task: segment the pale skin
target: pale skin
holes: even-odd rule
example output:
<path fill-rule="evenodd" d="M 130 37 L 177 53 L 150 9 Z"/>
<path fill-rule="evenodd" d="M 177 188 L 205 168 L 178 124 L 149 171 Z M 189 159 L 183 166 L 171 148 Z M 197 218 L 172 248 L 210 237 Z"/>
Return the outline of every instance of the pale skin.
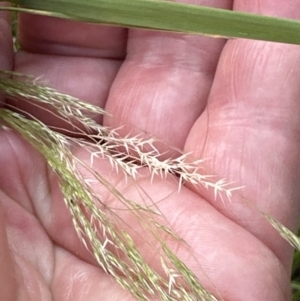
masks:
<path fill-rule="evenodd" d="M 296 46 L 245 40 L 227 41 L 209 38 L 87 25 L 41 17 L 22 16 L 20 23 L 20 41 L 22 50 L 13 56 L 8 15 L 0 12 L 0 68 L 38 76 L 53 87 L 103 107 L 113 114 L 114 118 L 101 120 L 104 124 L 115 127 L 126 123 L 161 138 L 169 144 L 193 153 L 196 158 L 209 158 L 208 168 L 229 181 L 246 186 L 240 192 L 254 204 L 292 229 L 296 229 L 299 218 L 300 128 L 300 47 Z M 0 131 L 1 154 L 0 159 L 0 298 L 7 301 L 64 300 L 133 300 L 133 298 L 101 270 L 79 242 L 61 198 L 55 179 L 41 156 L 16 134 L 2 127 Z M 198 261 L 197 266 L 185 249 L 179 252 L 187 264 L 212 292 L 229 301 L 291 300 L 289 281 L 293 251 L 288 245 L 264 219 L 236 193 L 230 202 L 215 197 L 201 188 L 184 187 L 179 194 L 175 183 L 156 179 L 150 186 L 150 179 L 144 178 L 138 183 L 146 189 L 153 200 L 165 199 L 158 205 L 176 231 L 187 241 Z M 300 19 L 300 5 L 298 0 L 277 1 L 273 0 L 237 1 L 196 0 L 187 2 L 225 8 Z M 122 191 L 126 186 L 121 176 L 112 176 L 107 162 L 102 160 L 95 163 L 95 167 Z M 137 238 L 137 243 L 154 268 L 158 265 L 157 257 L 149 254 L 149 247 Z M 47 123 L 56 123 L 49 116 L 35 111 L 36 116 Z M 87 153 L 78 149 L 75 154 L 84 159 Z M 125 190 L 134 197 L 133 187 Z M 21 107 L 32 112 L 32 107 Z"/>

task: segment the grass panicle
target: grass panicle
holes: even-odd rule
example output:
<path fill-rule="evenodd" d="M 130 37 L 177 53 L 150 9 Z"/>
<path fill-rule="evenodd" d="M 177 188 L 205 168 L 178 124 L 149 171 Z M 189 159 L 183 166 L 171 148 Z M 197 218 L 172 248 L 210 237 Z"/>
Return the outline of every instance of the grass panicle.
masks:
<path fill-rule="evenodd" d="M 117 170 L 123 171 L 125 175 L 129 176 L 135 179 L 138 174 L 138 170 L 146 166 L 151 170 L 152 177 L 157 176 L 164 178 L 170 175 L 178 177 L 179 187 L 185 182 L 195 185 L 201 184 L 206 188 L 212 188 L 216 196 L 226 194 L 229 199 L 233 191 L 239 189 L 224 180 L 220 180 L 216 181 L 214 176 L 203 174 L 199 172 L 203 160 L 190 160 L 189 154 L 183 154 L 175 158 L 170 159 L 160 160 L 161 153 L 155 148 L 155 143 L 158 139 L 152 137 L 148 139 L 144 139 L 138 136 L 130 137 L 131 136 L 121 137 L 116 129 L 111 129 L 96 123 L 92 117 L 96 115 L 111 115 L 104 110 L 98 107 L 52 89 L 33 82 L 25 78 L 25 82 L 23 81 L 24 77 L 18 74 L 11 73 L 16 78 L 12 79 L 3 77 L 8 73 L 0 71 L 0 78 L 2 76 L 0 83 L 0 92 L 6 93 L 10 97 L 22 101 L 26 101 L 41 108 L 46 109 L 43 105 L 47 105 L 54 115 L 63 120 L 67 120 L 69 124 L 73 125 L 74 129 L 84 135 L 88 135 L 88 140 L 84 139 L 77 139 L 77 142 L 83 144 L 91 153 L 91 162 L 93 163 L 94 158 L 103 156 L 109 159 L 113 167 Z M 124 151 L 120 152 L 121 147 Z"/>
<path fill-rule="evenodd" d="M 216 297 L 210 294 L 201 284 L 193 273 L 176 255 L 165 242 L 162 237 L 166 235 L 176 240 L 186 246 L 185 242 L 167 226 L 157 221 L 156 217 L 161 216 L 159 211 L 151 206 L 138 204 L 127 198 L 93 168 L 93 162 L 97 157 L 108 159 L 115 170 L 120 170 L 129 178 L 135 182 L 141 167 L 149 167 L 152 177 L 159 176 L 163 179 L 170 175 L 177 178 L 179 190 L 183 181 L 196 185 L 200 184 L 207 188 L 212 188 L 216 195 L 224 195 L 230 199 L 232 192 L 238 188 L 232 188 L 225 180 L 214 181 L 213 175 L 200 175 L 202 160 L 191 161 L 189 156 L 185 154 L 173 159 L 160 160 L 160 153 L 155 147 L 156 138 L 128 137 L 120 137 L 117 131 L 98 124 L 92 118 L 99 114 L 109 114 L 102 109 L 79 100 L 73 97 L 41 85 L 27 77 L 18 74 L 7 72 L 0 72 L 0 93 L 19 101 L 25 101 L 52 112 L 54 116 L 68 121 L 72 128 L 83 137 L 69 136 L 56 131 L 33 117 L 27 118 L 9 108 L 0 108 L 0 118 L 5 122 L 6 126 L 12 128 L 19 133 L 44 156 L 49 165 L 58 176 L 60 186 L 65 203 L 71 214 L 74 226 L 82 242 L 91 252 L 103 270 L 114 277 L 116 281 L 135 296 L 139 300 L 150 300 L 158 297 L 162 300 L 191 300 L 216 301 Z M 158 242 L 159 246 L 156 251 L 160 258 L 165 275 L 160 275 L 146 263 L 130 235 L 119 225 L 126 224 L 114 209 L 105 205 L 98 195 L 93 192 L 92 185 L 93 181 L 100 183 L 137 219 L 142 227 Z M 270 223 L 293 247 L 300 250 L 299 238 L 280 223 L 265 213 L 262 213 Z M 89 164 L 78 159 L 70 150 L 72 146 L 83 147 L 90 152 L 90 160 Z M 89 172 L 93 179 L 84 178 L 78 168 L 80 166 Z M 13 80 L 9 75 L 13 75 Z"/>
<path fill-rule="evenodd" d="M 159 232 L 163 232 L 175 239 L 178 237 L 172 230 L 156 221 L 151 217 L 152 211 L 127 199 L 113 187 L 98 173 L 83 162 L 79 161 L 70 151 L 70 147 L 75 145 L 84 146 L 84 140 L 66 136 L 53 130 L 38 120 L 31 120 L 11 110 L 1 108 L 0 117 L 8 127 L 12 128 L 18 132 L 44 156 L 49 165 L 58 176 L 61 190 L 66 204 L 71 214 L 75 229 L 85 245 L 92 253 L 103 270 L 114 277 L 124 288 L 128 290 L 139 300 L 149 300 L 154 297 L 158 297 L 162 300 L 217 300 L 197 282 L 200 290 L 195 290 L 191 283 L 187 282 L 184 275 L 193 275 L 194 280 L 197 277 L 184 265 L 178 265 L 180 269 L 175 266 L 173 262 L 181 262 L 160 237 Z M 77 168 L 80 164 L 91 171 L 96 179 L 111 191 L 128 209 L 133 211 L 138 218 L 145 223 L 145 219 L 141 212 L 146 212 L 148 219 L 151 223 L 145 226 L 154 235 L 161 245 L 161 259 L 164 263 L 165 277 L 153 270 L 145 261 L 128 233 L 119 228 L 108 216 L 117 215 L 110 208 L 104 207 L 108 214 L 99 209 L 102 202 L 93 192 L 87 180 L 82 177 Z M 177 284 L 174 277 L 167 279 L 172 275 L 171 271 L 176 271 L 181 284 Z M 120 250 L 116 254 L 123 254 L 126 259 L 123 259 L 108 249 Z M 17 94 L 20 99 L 28 96 L 23 91 Z M 18 96 L 14 93 L 7 93 L 11 96 Z M 172 259 L 168 258 L 168 254 L 173 254 Z M 40 88 L 36 91 L 40 93 Z M 87 145 L 91 147 L 88 141 Z"/>

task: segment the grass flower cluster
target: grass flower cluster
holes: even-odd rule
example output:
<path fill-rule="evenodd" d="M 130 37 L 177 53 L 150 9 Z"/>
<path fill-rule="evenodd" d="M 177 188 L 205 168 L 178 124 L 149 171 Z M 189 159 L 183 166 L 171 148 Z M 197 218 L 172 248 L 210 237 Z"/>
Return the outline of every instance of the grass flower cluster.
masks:
<path fill-rule="evenodd" d="M 76 133 L 80 133 L 79 137 L 75 135 L 66 135 L 51 128 L 33 117 L 29 118 L 11 108 L 0 108 L 0 117 L 6 125 L 19 133 L 44 156 L 49 165 L 58 176 L 60 186 L 65 203 L 72 217 L 74 226 L 82 242 L 93 254 L 99 265 L 107 273 L 114 277 L 116 281 L 135 296 L 137 300 L 151 300 L 155 298 L 162 300 L 196 300 L 211 301 L 217 299 L 202 287 L 197 278 L 169 247 L 161 237 L 167 235 L 185 244 L 180 237 L 169 228 L 157 221 L 160 212 L 153 209 L 149 206 L 137 204 L 124 196 L 93 168 L 94 157 L 107 158 L 115 170 L 123 172 L 126 177 L 134 181 L 142 167 L 148 167 L 153 177 L 158 176 L 164 179 L 168 175 L 173 176 L 178 182 L 178 190 L 184 182 L 213 189 L 216 195 L 231 197 L 232 192 L 237 189 L 225 181 L 215 181 L 211 175 L 200 174 L 202 161 L 191 161 L 187 154 L 183 154 L 177 158 L 160 160 L 160 153 L 155 147 L 156 138 L 143 139 L 139 137 L 120 137 L 117 130 L 110 129 L 96 123 L 92 117 L 98 114 L 107 114 L 103 109 L 86 103 L 75 98 L 39 84 L 27 77 L 14 73 L 0 72 L 0 92 L 11 98 L 29 102 L 52 113 L 58 118 L 68 121 Z M 107 205 L 103 210 L 103 201 L 93 192 L 89 179 L 83 177 L 77 166 L 85 169 L 112 194 L 140 221 L 141 226 L 147 230 L 161 246 L 158 252 L 161 259 L 161 265 L 165 275 L 160 275 L 146 263 L 130 235 L 120 227 L 123 221 L 119 218 L 114 210 Z M 262 213 L 275 229 L 299 251 L 300 247 L 299 238 L 289 230 L 270 216 Z M 90 164 L 81 161 L 70 152 L 73 146 L 83 147 L 90 152 Z"/>
<path fill-rule="evenodd" d="M 30 101 L 40 107 L 45 104 L 52 109 L 54 115 L 68 121 L 76 129 L 80 130 L 79 122 L 84 128 L 80 134 L 85 134 L 85 138 L 78 138 L 62 134 L 52 129 L 34 118 L 29 119 L 22 115 L 9 109 L 0 108 L 0 117 L 6 125 L 19 133 L 44 156 L 49 165 L 58 176 L 61 189 L 65 203 L 71 214 L 75 229 L 84 244 L 93 254 L 98 263 L 104 271 L 113 276 L 124 288 L 128 290 L 139 300 L 150 300 L 154 297 L 164 300 L 218 300 L 201 286 L 195 275 L 181 262 L 160 236 L 160 231 L 176 239 L 181 240 L 172 230 L 156 221 L 154 216 L 160 213 L 139 205 L 127 199 L 96 171 L 92 168 L 93 158 L 98 157 L 108 158 L 114 168 L 123 171 L 126 176 L 135 179 L 141 166 L 149 166 L 152 174 L 164 177 L 168 174 L 179 175 L 180 181 L 189 181 L 193 183 L 201 183 L 206 186 L 214 186 L 205 176 L 197 175 L 198 162 L 186 163 L 184 155 L 176 159 L 159 161 L 159 154 L 153 144 L 155 139 L 143 140 L 137 137 L 131 138 L 122 138 L 118 136 L 117 131 L 111 130 L 95 123 L 89 114 L 106 114 L 101 108 L 95 107 L 46 87 L 40 86 L 17 74 L 13 74 L 17 80 L 2 76 L 0 83 L 0 89 L 9 97 L 23 101 Z M 112 209 L 105 207 L 105 211 L 100 209 L 102 201 L 93 191 L 88 180 L 84 178 L 78 170 L 78 164 L 90 171 L 94 178 L 105 186 L 127 209 L 132 211 L 144 224 L 147 219 L 146 225 L 147 229 L 159 242 L 161 246 L 161 260 L 165 276 L 160 275 L 146 263 L 129 234 L 120 228 L 110 217 L 116 214 Z M 83 146 L 90 151 L 91 165 L 82 162 L 71 153 L 70 146 Z M 229 195 L 229 191 L 220 184 L 216 191 L 226 190 Z M 117 152 L 121 145 L 126 153 Z M 180 284 L 176 282 L 180 278 Z M 146 147 L 147 151 L 143 152 Z"/>

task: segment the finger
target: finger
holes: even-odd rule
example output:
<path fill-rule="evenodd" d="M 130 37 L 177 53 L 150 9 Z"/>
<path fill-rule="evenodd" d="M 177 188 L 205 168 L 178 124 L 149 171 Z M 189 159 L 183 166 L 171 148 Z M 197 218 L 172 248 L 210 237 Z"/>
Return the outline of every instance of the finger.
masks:
<path fill-rule="evenodd" d="M 42 83 L 79 98 L 96 105 L 100 106 L 104 106 L 112 83 L 120 65 L 120 61 L 124 57 L 126 48 L 126 31 L 123 29 L 80 23 L 67 20 L 62 20 L 54 18 L 22 14 L 20 18 L 19 33 L 19 37 L 21 49 L 16 55 L 15 71 L 31 75 L 39 79 Z M 49 114 L 37 109 L 36 107 L 21 103 L 13 102 L 13 104 L 39 118 L 46 123 L 57 126 L 66 126 L 57 121 Z M 101 118 L 97 119 L 100 123 Z"/>
<path fill-rule="evenodd" d="M 13 66 L 13 47 L 12 38 L 11 21 L 11 17 L 9 12 L 3 11 L 0 10 L 0 39 L 1 43 L 0 48 L 0 70 L 12 70 Z M 0 2 L 0 6 L 5 6 L 9 4 L 5 2 Z M 0 95 L 0 107 L 3 102 L 4 98 Z"/>
<path fill-rule="evenodd" d="M 186 151 L 196 150 L 196 157 L 210 158 L 209 167 L 229 182 L 233 181 L 236 186 L 246 185 L 240 193 L 264 211 L 295 230 L 299 219 L 299 189 L 298 180 L 300 175 L 299 132 L 299 118 L 300 108 L 299 101 L 300 59 L 298 46 L 242 40 L 229 41 L 222 54 L 208 103 L 208 110 L 197 122 L 190 133 L 186 146 Z M 233 199 L 231 204 L 221 202 L 210 196 L 210 201 L 227 216 L 247 229 L 269 246 L 289 270 L 292 252 L 275 231 L 267 224 L 262 216 L 255 210 L 251 210 L 241 198 Z M 255 13 L 276 14 L 285 17 L 300 17 L 300 6 L 294 1 L 277 2 L 273 1 L 257 1 L 252 3 L 245 1 L 235 1 L 235 7 L 242 9 L 252 9 Z M 207 132 L 207 137 L 205 141 L 200 139 Z M 207 116 L 209 126 L 207 131 Z"/>
<path fill-rule="evenodd" d="M 54 55 L 59 55 L 102 58 L 113 59 L 123 59 L 126 51 L 126 30 L 121 28 L 89 24 L 54 18 L 24 14 L 20 14 L 19 42 L 22 49 L 27 52 L 34 53 Z"/>
<path fill-rule="evenodd" d="M 182 148 L 189 130 L 204 108 L 214 75 L 215 69 L 224 40 L 179 34 L 163 33 L 150 31 L 130 30 L 127 50 L 128 54 L 113 86 L 107 105 L 107 110 L 113 113 L 113 118 L 106 118 L 106 124 L 116 128 L 127 124 L 132 126 L 124 127 L 120 132 L 125 135 L 129 133 L 134 135 L 143 131 L 155 136 L 176 147 Z M 219 6 L 225 8 L 231 8 L 231 0 L 222 1 L 221 6 L 219 1 L 199 1 L 177 1 L 200 5 Z"/>

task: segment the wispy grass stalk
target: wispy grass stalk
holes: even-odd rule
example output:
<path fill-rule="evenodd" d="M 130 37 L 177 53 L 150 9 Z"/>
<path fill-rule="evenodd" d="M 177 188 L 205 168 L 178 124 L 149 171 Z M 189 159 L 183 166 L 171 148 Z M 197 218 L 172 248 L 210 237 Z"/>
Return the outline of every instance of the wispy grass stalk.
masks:
<path fill-rule="evenodd" d="M 162 300 L 175 300 L 176 295 L 184 300 L 193 300 L 192 298 L 187 299 L 183 299 L 182 294 L 176 290 L 167 291 L 168 281 L 160 276 L 144 261 L 129 234 L 118 228 L 96 205 L 98 197 L 85 184 L 84 180 L 76 168 L 76 160 L 69 150 L 70 140 L 63 135 L 53 131 L 39 121 L 29 120 L 18 114 L 6 109 L 0 109 L 0 116 L 5 122 L 8 125 L 18 132 L 36 148 L 43 154 L 51 168 L 55 171 L 59 178 L 60 187 L 66 204 L 71 214 L 75 228 L 78 234 L 87 247 L 91 249 L 97 261 L 104 271 L 113 276 L 121 285 L 127 289 L 140 300 L 150 300 L 149 297 L 159 294 Z M 111 247 L 117 249 L 126 255 L 130 262 L 130 265 L 108 249 Z M 99 238 L 99 232 L 103 235 L 102 239 Z M 137 281 L 142 278 L 144 281 Z"/>
<path fill-rule="evenodd" d="M 101 108 L 88 104 L 77 99 L 31 81 L 29 78 L 12 73 L 14 80 L 7 76 L 7 72 L 1 72 L 0 77 L 0 91 L 11 97 L 20 101 L 27 101 L 41 108 L 50 109 L 55 116 L 68 121 L 75 131 L 80 132 L 86 138 L 79 138 L 65 135 L 54 130 L 37 120 L 31 120 L 19 114 L 8 109 L 0 109 L 0 118 L 4 120 L 7 125 L 17 131 L 37 149 L 42 153 L 49 165 L 58 176 L 61 189 L 65 203 L 70 212 L 76 230 L 83 243 L 93 254 L 99 265 L 119 283 L 139 300 L 150 300 L 154 297 L 158 297 L 162 300 L 194 300 L 213 301 L 217 299 L 203 288 L 197 278 L 173 252 L 165 242 L 161 235 L 167 235 L 185 245 L 184 241 L 169 228 L 156 220 L 156 216 L 160 216 L 160 212 L 154 207 L 138 204 L 125 197 L 92 167 L 95 156 L 109 159 L 113 168 L 120 170 L 130 179 L 135 180 L 139 173 L 140 166 L 148 166 L 153 176 L 164 178 L 169 175 L 177 176 L 179 189 L 182 182 L 188 182 L 195 185 L 201 184 L 207 188 L 213 188 L 216 195 L 226 195 L 229 199 L 234 188 L 224 181 L 214 181 L 214 177 L 199 174 L 202 161 L 187 161 L 188 156 L 184 154 L 175 159 L 159 160 L 160 154 L 155 147 L 155 138 L 129 137 L 122 138 L 116 130 L 110 129 L 96 123 L 92 118 L 96 114 L 109 114 Z M 160 258 L 165 275 L 160 275 L 147 264 L 143 258 L 130 235 L 122 229 L 121 224 L 126 224 L 111 207 L 105 206 L 105 210 L 100 209 L 103 205 L 103 201 L 93 191 L 89 181 L 82 176 L 78 169 L 79 165 L 89 171 L 93 178 L 107 188 L 109 192 L 133 214 L 140 224 L 158 243 L 157 253 Z M 265 213 L 262 213 L 274 228 L 296 249 L 300 250 L 299 238 L 280 223 Z M 70 150 L 71 145 L 81 146 L 90 151 L 91 164 L 84 163 L 74 156 Z M 120 153 L 120 147 L 125 151 Z M 115 254 L 122 254 L 123 258 Z"/>
<path fill-rule="evenodd" d="M 82 142 L 91 152 L 91 160 L 93 164 L 93 157 L 103 156 L 109 159 L 113 167 L 124 172 L 124 174 L 129 176 L 135 179 L 138 174 L 138 170 L 145 166 L 149 168 L 153 177 L 157 175 L 163 178 L 172 175 L 178 177 L 179 189 L 183 182 L 188 182 L 194 185 L 200 184 L 207 188 L 212 188 L 216 196 L 225 193 L 229 199 L 233 191 L 239 189 L 223 179 L 216 181 L 214 175 L 208 175 L 200 173 L 199 169 L 204 160 L 189 160 L 189 154 L 183 154 L 175 158 L 160 160 L 161 154 L 154 145 L 159 140 L 153 137 L 145 139 L 139 136 L 132 137 L 128 136 L 124 137 L 119 136 L 118 130 L 109 128 L 96 123 L 92 117 L 96 115 L 111 115 L 101 108 L 84 102 L 76 98 L 59 92 L 55 90 L 30 81 L 22 76 L 14 73 L 10 73 L 16 78 L 12 79 L 3 77 L 0 82 L 0 89 L 12 98 L 28 102 L 40 108 L 53 110 L 53 114 L 66 121 L 73 126 L 74 130 L 84 135 L 88 136 L 88 140 L 77 140 L 78 143 Z M 3 76 L 8 72 L 2 72 Z M 42 106 L 47 104 L 47 108 Z M 125 151 L 120 152 L 120 148 Z"/>
<path fill-rule="evenodd" d="M 114 223 L 105 212 L 99 209 L 100 199 L 92 191 L 76 168 L 78 164 L 86 165 L 73 156 L 69 149 L 70 145 L 76 143 L 76 139 L 68 137 L 52 130 L 38 120 L 29 120 L 21 115 L 6 109 L 0 109 L 0 116 L 6 124 L 18 132 L 43 154 L 49 165 L 58 175 L 60 187 L 66 204 L 71 214 L 75 228 L 79 236 L 86 246 L 92 253 L 103 270 L 114 277 L 122 286 L 128 290 L 139 300 L 150 300 L 154 297 L 158 297 L 162 300 L 195 300 L 212 301 L 217 299 L 204 289 L 198 281 L 198 289 L 195 291 L 195 286 L 186 281 L 185 275 L 193 276 L 193 280 L 198 278 L 184 265 L 175 266 L 173 262 L 181 262 L 157 234 L 150 230 L 160 242 L 165 255 L 160 255 L 165 263 L 164 268 L 167 276 L 171 276 L 171 271 L 175 270 L 181 284 L 177 284 L 174 278 L 163 277 L 151 268 L 145 261 L 128 233 L 118 227 L 118 224 Z M 170 229 L 156 222 L 154 228 L 159 229 L 176 238 Z M 125 198 L 107 186 L 122 202 L 126 202 Z M 98 180 L 106 185 L 109 184 L 94 170 Z M 125 260 L 115 254 L 125 254 Z M 113 211 L 106 207 L 105 209 L 114 215 Z M 149 213 L 148 208 L 142 208 L 145 212 Z M 119 252 L 109 251 L 112 247 Z M 172 254 L 171 261 L 168 254 Z"/>

